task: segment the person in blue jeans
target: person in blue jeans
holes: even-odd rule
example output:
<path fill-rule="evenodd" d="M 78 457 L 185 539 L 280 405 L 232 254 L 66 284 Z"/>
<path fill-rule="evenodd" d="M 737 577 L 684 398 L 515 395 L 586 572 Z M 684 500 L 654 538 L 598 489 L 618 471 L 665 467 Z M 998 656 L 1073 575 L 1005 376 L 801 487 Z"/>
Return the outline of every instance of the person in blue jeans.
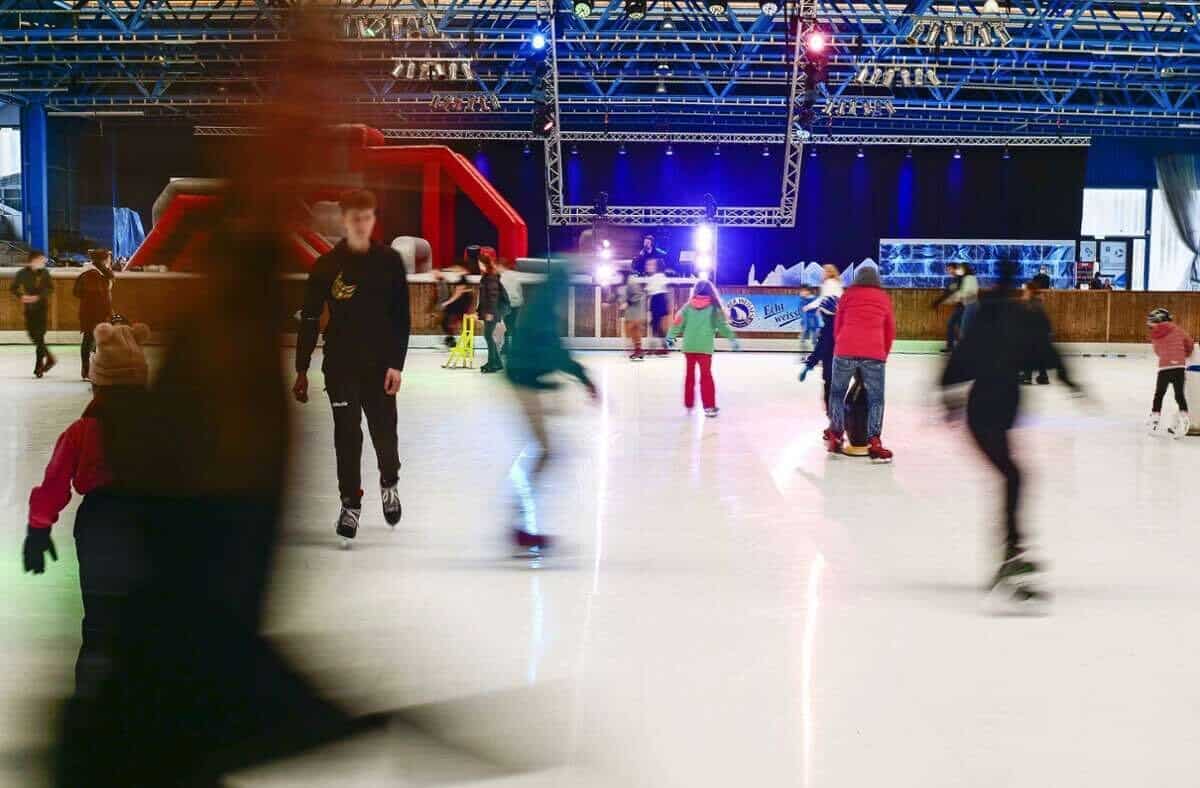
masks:
<path fill-rule="evenodd" d="M 890 298 L 882 289 L 877 269 L 867 265 L 857 271 L 852 285 L 840 299 L 834 324 L 834 351 L 832 380 L 829 402 L 830 424 L 824 435 L 829 453 L 841 453 L 845 422 L 845 398 L 855 372 L 861 372 L 868 403 L 868 454 L 873 462 L 886 463 L 892 461 L 893 453 L 882 446 L 881 437 L 884 411 L 885 367 L 895 336 L 895 318 Z"/>

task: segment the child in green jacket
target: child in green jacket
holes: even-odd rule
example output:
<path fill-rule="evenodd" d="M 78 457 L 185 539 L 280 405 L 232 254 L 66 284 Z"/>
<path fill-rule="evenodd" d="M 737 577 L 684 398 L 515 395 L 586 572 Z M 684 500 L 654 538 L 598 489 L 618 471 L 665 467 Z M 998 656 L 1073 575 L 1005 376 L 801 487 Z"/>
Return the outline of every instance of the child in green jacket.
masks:
<path fill-rule="evenodd" d="M 682 349 L 686 358 L 686 368 L 684 394 L 684 404 L 687 409 L 693 408 L 695 400 L 695 369 L 699 368 L 702 403 L 707 417 L 714 417 L 720 412 L 716 404 L 716 393 L 711 368 L 714 340 L 717 334 L 732 340 L 734 349 L 739 350 L 740 346 L 734 332 L 729 324 L 722 304 L 713 285 L 708 280 L 701 280 L 695 284 L 690 301 L 677 315 L 668 333 L 668 343 L 683 335 Z"/>

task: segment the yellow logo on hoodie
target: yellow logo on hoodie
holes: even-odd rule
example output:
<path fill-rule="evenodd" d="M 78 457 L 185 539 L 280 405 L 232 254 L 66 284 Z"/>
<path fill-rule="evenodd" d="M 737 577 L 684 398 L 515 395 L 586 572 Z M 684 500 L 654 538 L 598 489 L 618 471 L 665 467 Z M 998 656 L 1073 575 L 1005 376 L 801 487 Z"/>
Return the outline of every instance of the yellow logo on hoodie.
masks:
<path fill-rule="evenodd" d="M 346 284 L 340 271 L 331 287 L 331 294 L 334 299 L 340 301 L 348 300 L 354 296 L 357 286 Z"/>

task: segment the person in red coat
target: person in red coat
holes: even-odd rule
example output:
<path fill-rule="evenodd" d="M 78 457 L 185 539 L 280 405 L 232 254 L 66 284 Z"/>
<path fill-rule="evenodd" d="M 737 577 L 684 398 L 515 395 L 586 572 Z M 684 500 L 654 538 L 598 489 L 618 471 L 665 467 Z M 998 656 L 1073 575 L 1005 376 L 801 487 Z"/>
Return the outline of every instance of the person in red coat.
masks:
<path fill-rule="evenodd" d="M 882 446 L 881 439 L 885 397 L 885 364 L 895 338 L 895 318 L 890 298 L 882 289 L 878 271 L 875 266 L 864 266 L 857 271 L 853 283 L 841 298 L 834 325 L 834 348 L 833 371 L 829 405 L 830 424 L 824 435 L 828 451 L 841 454 L 845 421 L 845 398 L 854 375 L 860 373 L 868 403 L 868 453 L 873 462 L 891 462 L 894 453 Z"/>

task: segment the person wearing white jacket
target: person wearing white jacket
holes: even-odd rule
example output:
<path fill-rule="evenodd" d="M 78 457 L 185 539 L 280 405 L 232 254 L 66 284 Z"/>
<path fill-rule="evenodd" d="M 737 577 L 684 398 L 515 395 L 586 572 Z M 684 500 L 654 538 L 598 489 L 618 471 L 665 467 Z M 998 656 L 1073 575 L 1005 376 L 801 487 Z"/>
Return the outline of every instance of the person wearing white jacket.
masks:
<path fill-rule="evenodd" d="M 839 298 L 843 295 L 844 289 L 840 271 L 833 265 L 827 264 L 822 267 L 824 277 L 820 286 L 820 296 L 804 307 L 804 311 L 812 311 L 818 309 L 821 303 L 828 297 Z"/>

